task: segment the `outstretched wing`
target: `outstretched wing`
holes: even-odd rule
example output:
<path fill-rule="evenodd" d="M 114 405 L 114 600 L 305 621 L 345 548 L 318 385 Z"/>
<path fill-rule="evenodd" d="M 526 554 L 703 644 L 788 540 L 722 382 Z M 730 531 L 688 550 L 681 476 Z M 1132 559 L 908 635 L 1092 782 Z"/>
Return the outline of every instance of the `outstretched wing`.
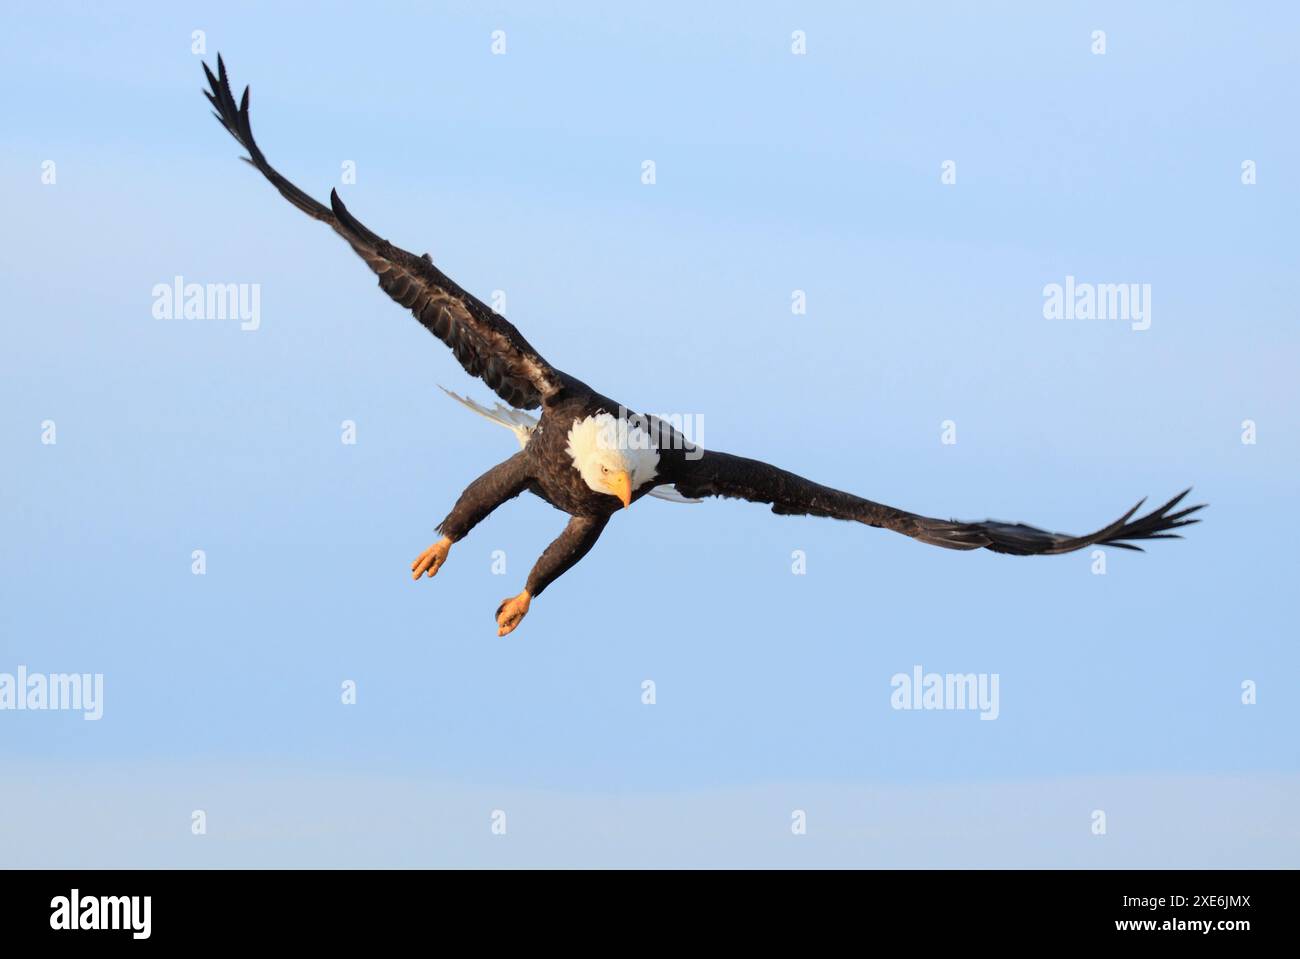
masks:
<path fill-rule="evenodd" d="M 695 461 L 683 458 L 675 462 L 671 473 L 678 492 L 690 497 L 723 496 L 770 504 L 774 513 L 786 515 L 811 515 L 858 521 L 874 527 L 892 530 L 930 544 L 958 550 L 985 549 L 1015 555 L 1063 554 L 1095 544 L 1140 551 L 1132 540 L 1182 538 L 1171 530 L 1200 521 L 1189 516 L 1203 508 L 1202 504 L 1173 511 L 1190 490 L 1184 491 L 1156 510 L 1134 519 L 1142 501 L 1106 528 L 1081 536 L 1050 532 L 1025 524 L 996 521 L 968 522 L 935 519 L 907 512 L 818 484 L 764 462 L 708 451 Z"/>
<path fill-rule="evenodd" d="M 236 105 L 220 55 L 216 77 L 204 63 L 210 91 L 204 91 L 222 125 L 250 154 L 245 160 L 258 169 L 286 199 L 311 217 L 326 223 L 339 233 L 378 275 L 380 288 L 414 315 L 430 331 L 450 347 L 468 374 L 479 377 L 502 399 L 516 408 L 535 409 L 563 387 L 565 376 L 550 366 L 511 324 L 436 268 L 428 254 L 418 257 L 389 243 L 366 228 L 349 213 L 334 190 L 328 208 L 299 189 L 271 167 L 253 139 L 249 118 L 249 90 L 246 86 L 241 101 Z"/>

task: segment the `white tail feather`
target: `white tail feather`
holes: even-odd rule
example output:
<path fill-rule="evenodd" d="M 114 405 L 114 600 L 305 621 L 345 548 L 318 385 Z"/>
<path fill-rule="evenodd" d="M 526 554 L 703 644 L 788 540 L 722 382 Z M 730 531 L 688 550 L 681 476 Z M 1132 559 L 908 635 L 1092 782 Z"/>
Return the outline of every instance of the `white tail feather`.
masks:
<path fill-rule="evenodd" d="M 538 420 L 527 413 L 503 406 L 500 402 L 494 403 L 494 410 L 489 410 L 471 399 L 459 395 L 440 386 L 447 395 L 478 414 L 491 421 L 509 429 L 514 433 L 522 450 L 526 447 L 533 431 L 537 427 Z"/>
<path fill-rule="evenodd" d="M 461 396 L 440 386 L 444 393 L 477 414 L 512 431 L 522 449 L 526 447 L 538 422 L 536 418 L 524 412 L 507 407 L 498 402 L 494 403 L 494 409 L 490 410 L 469 398 Z M 696 504 L 703 501 L 689 498 L 677 492 L 674 486 L 667 484 L 653 487 L 647 495 L 671 502 L 686 504 Z"/>
<path fill-rule="evenodd" d="M 670 502 L 685 504 L 700 504 L 702 500 L 687 497 L 677 491 L 675 487 L 671 484 L 667 484 L 653 487 L 647 495 Z"/>

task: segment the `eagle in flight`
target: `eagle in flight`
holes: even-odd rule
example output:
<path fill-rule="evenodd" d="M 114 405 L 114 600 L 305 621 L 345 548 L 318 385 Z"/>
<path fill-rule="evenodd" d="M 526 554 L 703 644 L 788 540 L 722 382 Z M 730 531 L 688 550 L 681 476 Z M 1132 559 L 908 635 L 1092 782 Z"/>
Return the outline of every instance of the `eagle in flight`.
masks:
<path fill-rule="evenodd" d="M 337 232 L 377 275 L 379 287 L 450 348 L 467 373 L 480 378 L 511 408 L 487 409 L 451 393 L 472 409 L 514 430 L 523 448 L 470 483 L 436 531 L 442 536 L 411 564 L 413 578 L 433 577 L 447 560 L 450 549 L 500 505 L 528 490 L 571 517 L 566 527 L 539 557 L 519 595 L 505 599 L 495 613 L 499 637 L 514 631 L 529 610 L 530 603 L 592 548 L 614 514 L 648 494 L 688 503 L 713 495 L 769 504 L 775 514 L 828 517 L 895 531 L 929 544 L 957 550 L 985 549 L 1013 555 L 1062 554 L 1097 544 L 1140 551 L 1132 541 L 1181 537 L 1170 531 L 1199 521 L 1191 516 L 1205 504 L 1177 509 L 1188 490 L 1144 516 L 1136 516 L 1142 502 L 1102 529 L 1079 537 L 996 520 L 969 522 L 928 518 L 822 485 L 764 462 L 697 447 L 661 419 L 636 414 L 547 362 L 513 325 L 441 272 L 427 254 L 417 256 L 376 235 L 351 214 L 333 190 L 328 207 L 313 199 L 273 169 L 255 142 L 250 127 L 248 87 L 237 104 L 231 92 L 224 63 L 219 55 L 217 76 L 203 64 L 210 89 L 204 91 L 223 127 L 249 152 L 245 160 L 262 173 L 287 201 Z M 537 418 L 519 411 L 541 409 Z"/>

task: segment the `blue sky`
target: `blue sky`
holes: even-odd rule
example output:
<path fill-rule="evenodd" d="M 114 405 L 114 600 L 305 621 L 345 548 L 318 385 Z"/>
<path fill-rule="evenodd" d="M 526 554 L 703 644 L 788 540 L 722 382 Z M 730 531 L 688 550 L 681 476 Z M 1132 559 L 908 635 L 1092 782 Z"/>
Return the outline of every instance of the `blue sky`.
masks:
<path fill-rule="evenodd" d="M 790 809 L 807 809 L 810 847 L 760 860 L 801 865 L 1295 865 L 1299 859 L 1295 616 L 1298 323 L 1294 8 L 1158 7 L 764 4 L 728 9 L 669 3 L 614 12 L 595 5 L 135 6 L 125 13 L 55 5 L 10 19 L 0 43 L 5 348 L 1 353 L 0 670 L 104 673 L 105 716 L 0 711 L 0 766 L 24 788 L 0 792 L 0 843 L 18 864 L 348 864 L 347 849 L 368 865 L 745 864 L 762 829 L 789 840 Z M 1079 533 L 1190 484 L 1211 507 L 1186 539 L 1130 554 L 1025 559 L 937 550 L 892 534 L 730 502 L 687 507 L 646 500 L 616 518 L 591 555 L 540 598 L 517 633 L 498 641 L 491 616 L 566 519 L 531 497 L 509 503 L 458 546 L 436 580 L 412 584 L 408 567 L 468 481 L 512 452 L 513 438 L 447 401 L 436 384 L 488 400 L 443 347 L 386 298 L 344 243 L 285 203 L 246 165 L 203 101 L 193 30 L 252 92 L 254 132 L 273 165 L 321 199 L 334 187 L 371 229 L 433 259 L 472 292 L 506 291 L 508 314 L 550 361 L 633 407 L 703 416 L 706 446 L 766 459 L 820 481 L 928 515 L 1017 520 Z M 914 667 L 1000 676 L 1000 717 L 890 709 L 890 678 Z M 151 289 L 179 274 L 191 282 L 259 284 L 261 325 L 153 318 Z M 1116 321 L 1045 320 L 1042 289 L 1066 279 L 1151 285 L 1151 329 Z M 486 825 L 494 807 L 513 815 L 504 848 Z M 209 835 L 189 834 L 195 808 L 210 813 Z M 1088 832 L 1095 808 L 1111 818 L 1106 837 Z M 807 315 L 791 314 L 791 291 L 806 290 Z M 358 704 L 340 704 L 342 681 L 356 681 Z M 206 550 L 207 574 L 191 574 L 192 550 Z M 1258 683 L 1258 703 L 1241 704 L 1242 681 Z"/>

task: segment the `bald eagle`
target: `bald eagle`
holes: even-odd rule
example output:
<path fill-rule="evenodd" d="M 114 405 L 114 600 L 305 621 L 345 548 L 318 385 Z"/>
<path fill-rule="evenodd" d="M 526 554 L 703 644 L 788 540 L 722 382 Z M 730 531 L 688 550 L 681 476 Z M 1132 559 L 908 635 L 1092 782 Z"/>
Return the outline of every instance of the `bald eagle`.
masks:
<path fill-rule="evenodd" d="M 588 553 L 614 514 L 647 495 L 694 503 L 703 497 L 731 497 L 769 505 L 775 514 L 828 517 L 895 531 L 928 544 L 959 550 L 985 549 L 1013 555 L 1063 554 L 1095 544 L 1140 551 L 1132 541 L 1181 537 L 1169 531 L 1200 521 L 1191 516 L 1205 504 L 1177 509 L 1187 490 L 1146 515 L 1135 518 L 1142 501 L 1103 529 L 1081 536 L 1054 533 L 1023 524 L 995 521 L 967 522 L 929 518 L 822 485 L 761 461 L 700 448 L 663 420 L 636 414 L 547 362 L 516 327 L 442 273 L 427 254 L 417 256 L 376 235 L 351 214 L 333 190 L 328 207 L 311 198 L 272 168 L 255 142 L 250 127 L 248 87 L 236 104 L 221 56 L 216 76 L 203 64 L 210 90 L 204 91 L 223 127 L 249 152 L 246 158 L 292 205 L 336 231 L 377 275 L 379 287 L 450 348 L 467 373 L 479 378 L 509 406 L 490 411 L 458 396 L 454 398 L 517 432 L 522 449 L 469 484 L 436 531 L 442 536 L 411 563 L 412 578 L 433 577 L 447 560 L 450 549 L 499 506 L 527 490 L 570 516 L 567 526 L 535 563 L 520 594 L 503 600 L 495 614 L 499 637 L 514 631 L 529 610 L 531 601 Z M 541 409 L 537 419 L 519 411 Z"/>

